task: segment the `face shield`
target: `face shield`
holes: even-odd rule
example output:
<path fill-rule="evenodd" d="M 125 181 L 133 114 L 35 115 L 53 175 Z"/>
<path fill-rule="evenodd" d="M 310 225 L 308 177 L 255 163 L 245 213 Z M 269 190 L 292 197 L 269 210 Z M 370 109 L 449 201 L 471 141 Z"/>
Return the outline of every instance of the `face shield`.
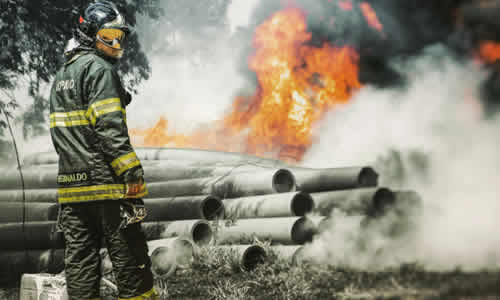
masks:
<path fill-rule="evenodd" d="M 120 59 L 123 55 L 124 50 L 122 46 L 126 35 L 125 31 L 121 29 L 115 28 L 103 28 L 98 31 L 96 37 L 96 48 L 104 54 L 108 56 L 116 59 Z"/>

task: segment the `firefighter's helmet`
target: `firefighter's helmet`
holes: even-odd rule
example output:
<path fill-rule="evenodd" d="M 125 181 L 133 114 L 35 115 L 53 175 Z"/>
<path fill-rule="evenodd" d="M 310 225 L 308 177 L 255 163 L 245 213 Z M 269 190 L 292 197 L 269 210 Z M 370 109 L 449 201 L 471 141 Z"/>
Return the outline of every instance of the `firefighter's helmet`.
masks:
<path fill-rule="evenodd" d="M 78 24 L 75 35 L 78 41 L 82 44 L 87 46 L 94 47 L 103 54 L 112 58 L 118 59 L 122 57 L 123 53 L 123 49 L 122 45 L 125 37 L 129 30 L 124 18 L 114 3 L 107 1 L 100 1 L 90 5 L 85 11 L 83 15 L 79 17 Z"/>

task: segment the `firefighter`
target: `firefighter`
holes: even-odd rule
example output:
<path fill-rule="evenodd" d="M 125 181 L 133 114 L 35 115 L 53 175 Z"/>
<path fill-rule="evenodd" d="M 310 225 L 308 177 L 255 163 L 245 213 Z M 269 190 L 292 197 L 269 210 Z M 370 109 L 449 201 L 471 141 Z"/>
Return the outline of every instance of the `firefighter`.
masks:
<path fill-rule="evenodd" d="M 58 186 L 58 200 L 60 207 L 58 227 L 64 234 L 66 244 L 65 253 L 65 273 L 70 299 L 99 299 L 100 273 L 100 249 L 105 246 L 112 262 L 114 276 L 117 283 L 119 299 L 132 299 L 136 300 L 159 299 L 153 285 L 153 278 L 146 240 L 140 224 L 146 213 L 142 199 L 147 193 L 141 164 L 131 145 L 127 128 L 125 107 L 131 102 L 131 96 L 123 87 L 114 66 L 123 55 L 123 42 L 129 30 L 123 17 L 113 3 L 105 1 L 90 4 L 78 21 L 74 33 L 65 50 L 66 62 L 56 75 L 50 94 L 50 131 L 53 143 L 59 157 Z"/>

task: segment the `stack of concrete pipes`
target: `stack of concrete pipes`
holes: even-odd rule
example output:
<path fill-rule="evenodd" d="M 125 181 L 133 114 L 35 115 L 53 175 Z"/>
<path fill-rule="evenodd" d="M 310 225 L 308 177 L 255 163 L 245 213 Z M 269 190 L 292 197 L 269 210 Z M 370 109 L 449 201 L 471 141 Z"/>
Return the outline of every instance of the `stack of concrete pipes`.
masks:
<path fill-rule="evenodd" d="M 180 267 L 186 267 L 196 256 L 196 251 L 202 247 L 212 247 L 209 253 L 229 255 L 244 269 L 251 270 L 266 256 L 266 250 L 253 242 L 267 240 L 278 255 L 296 261 L 303 244 L 312 241 L 314 235 L 324 228 L 333 209 L 339 209 L 350 215 L 378 216 L 397 201 L 400 195 L 415 195 L 411 192 L 394 192 L 387 188 L 377 187 L 378 175 L 371 167 L 365 166 L 314 169 L 288 165 L 280 161 L 261 158 L 242 154 L 178 148 L 142 148 L 136 150 L 144 168 L 149 194 L 144 200 L 148 211 L 143 227 L 148 240 L 155 276 L 167 277 Z M 18 169 L 5 170 L 0 179 L 0 263 L 8 275 L 30 272 L 56 272 L 62 270 L 64 241 L 61 235 L 55 231 L 58 208 L 56 196 L 57 158 L 56 153 L 42 153 L 25 158 L 23 165 L 24 192 Z M 103 270 L 109 270 L 111 265 L 103 250 Z"/>

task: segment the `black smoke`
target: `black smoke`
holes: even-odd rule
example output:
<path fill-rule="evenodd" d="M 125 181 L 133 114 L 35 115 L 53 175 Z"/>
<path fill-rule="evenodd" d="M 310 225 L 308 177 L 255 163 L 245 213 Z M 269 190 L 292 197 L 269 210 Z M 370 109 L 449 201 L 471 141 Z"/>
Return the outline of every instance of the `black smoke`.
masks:
<path fill-rule="evenodd" d="M 482 40 L 500 40 L 500 0 L 438 0 L 352 0 L 352 10 L 343 10 L 338 4 L 341 0 L 298 0 L 292 1 L 268 0 L 261 1 L 252 18 L 252 23 L 249 27 L 240 31 L 240 42 L 245 41 L 246 49 L 242 55 L 242 70 L 255 80 L 255 74 L 248 69 L 246 64 L 248 55 L 252 52 L 251 39 L 255 28 L 274 13 L 289 5 L 301 7 L 307 14 L 308 29 L 312 34 L 311 45 L 319 45 L 325 42 L 338 46 L 349 45 L 357 49 L 360 56 L 360 79 L 362 83 L 384 87 L 405 86 L 406 77 L 390 64 L 395 60 L 404 61 L 420 54 L 427 46 L 441 44 L 448 48 L 458 62 L 470 60 L 476 52 Z M 500 66 L 491 65 L 487 67 L 493 72 L 483 85 L 482 97 L 487 111 L 495 112 L 500 104 Z M 383 28 L 382 33 L 367 23 L 360 6 L 363 2 L 368 2 L 375 12 Z"/>

